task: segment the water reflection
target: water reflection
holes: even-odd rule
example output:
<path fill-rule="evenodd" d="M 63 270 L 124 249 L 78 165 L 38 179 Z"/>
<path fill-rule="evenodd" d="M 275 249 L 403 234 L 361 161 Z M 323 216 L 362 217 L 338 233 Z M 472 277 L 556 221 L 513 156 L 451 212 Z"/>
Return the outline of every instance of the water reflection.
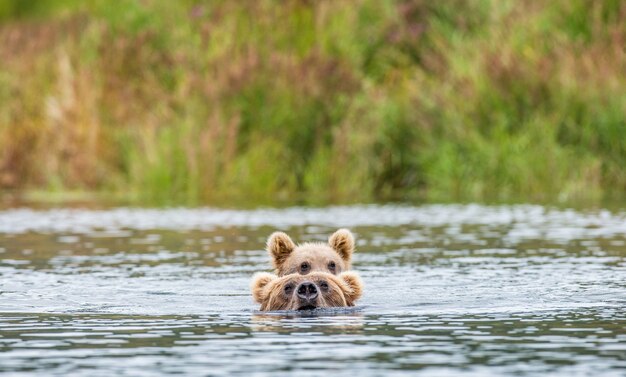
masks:
<path fill-rule="evenodd" d="M 626 336 L 624 325 L 626 318 L 623 311 L 606 309 L 534 314 L 460 315 L 366 315 L 303 317 L 255 316 L 243 315 L 183 316 L 63 315 L 3 314 L 0 318 L 1 344 L 0 371 L 35 370 L 53 374 L 60 374 L 103 367 L 111 372 L 122 371 L 132 374 L 165 366 L 172 372 L 195 373 L 219 367 L 219 371 L 246 373 L 252 365 L 256 372 L 297 369 L 332 370 L 347 363 L 396 370 L 426 370 L 438 366 L 477 369 L 488 367 L 513 373 L 536 372 L 548 373 L 569 366 L 576 366 L 579 373 L 616 371 L 626 366 Z"/>

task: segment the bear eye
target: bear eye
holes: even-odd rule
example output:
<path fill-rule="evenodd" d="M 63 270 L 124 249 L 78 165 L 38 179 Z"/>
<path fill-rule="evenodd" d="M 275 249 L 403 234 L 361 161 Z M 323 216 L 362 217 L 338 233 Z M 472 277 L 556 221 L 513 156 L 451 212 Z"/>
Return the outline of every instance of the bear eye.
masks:
<path fill-rule="evenodd" d="M 310 267 L 308 263 L 307 262 L 303 262 L 300 267 L 302 272 L 304 272 L 308 271 Z"/>
<path fill-rule="evenodd" d="M 329 288 L 328 283 L 325 281 L 321 281 L 320 284 L 320 288 L 325 291 L 327 291 Z"/>
<path fill-rule="evenodd" d="M 328 266 L 329 270 L 334 272 L 336 268 L 336 265 L 334 261 L 330 261 L 332 262 L 329 262 Z"/>
<path fill-rule="evenodd" d="M 289 284 L 285 286 L 284 291 L 287 294 L 291 294 L 291 293 L 293 290 L 294 286 L 291 284 Z"/>

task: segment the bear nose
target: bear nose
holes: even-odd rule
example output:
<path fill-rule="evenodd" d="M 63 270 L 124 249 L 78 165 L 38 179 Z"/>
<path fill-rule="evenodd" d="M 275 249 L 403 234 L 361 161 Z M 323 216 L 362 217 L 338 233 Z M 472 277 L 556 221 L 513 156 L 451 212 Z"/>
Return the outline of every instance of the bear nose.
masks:
<path fill-rule="evenodd" d="M 304 282 L 299 285 L 297 289 L 297 296 L 303 299 L 311 300 L 317 297 L 318 293 L 317 287 L 312 283 L 308 282 Z"/>

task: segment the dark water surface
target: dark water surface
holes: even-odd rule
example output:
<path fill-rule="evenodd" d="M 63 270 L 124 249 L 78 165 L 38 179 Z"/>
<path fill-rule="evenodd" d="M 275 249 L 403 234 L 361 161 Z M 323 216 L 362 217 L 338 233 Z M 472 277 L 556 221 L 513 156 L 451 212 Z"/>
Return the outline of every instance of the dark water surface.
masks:
<path fill-rule="evenodd" d="M 559 210 L 535 206 L 430 205 L 421 207 L 367 206 L 238 211 L 207 209 L 147 210 L 143 209 L 83 210 L 8 210 L 0 212 L 0 374 L 27 375 L 135 376 L 176 374 L 193 375 L 325 375 L 342 376 L 445 375 L 626 376 L 626 214 L 622 212 Z M 360 272 L 366 286 L 359 310 L 307 316 L 259 315 L 247 288 L 253 272 L 269 269 L 269 260 L 263 248 L 266 237 L 275 230 L 286 230 L 296 241 L 323 240 L 340 226 L 352 229 L 359 240 L 353 268 Z"/>

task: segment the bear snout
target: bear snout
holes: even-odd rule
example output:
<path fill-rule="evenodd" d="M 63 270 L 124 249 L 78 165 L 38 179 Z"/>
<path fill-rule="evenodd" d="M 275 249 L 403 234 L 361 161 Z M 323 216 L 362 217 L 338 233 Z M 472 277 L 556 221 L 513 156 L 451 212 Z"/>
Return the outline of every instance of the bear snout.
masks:
<path fill-rule="evenodd" d="M 302 282 L 297 288 L 297 296 L 301 299 L 305 300 L 309 302 L 315 299 L 318 295 L 318 290 L 314 283 L 308 282 Z"/>

